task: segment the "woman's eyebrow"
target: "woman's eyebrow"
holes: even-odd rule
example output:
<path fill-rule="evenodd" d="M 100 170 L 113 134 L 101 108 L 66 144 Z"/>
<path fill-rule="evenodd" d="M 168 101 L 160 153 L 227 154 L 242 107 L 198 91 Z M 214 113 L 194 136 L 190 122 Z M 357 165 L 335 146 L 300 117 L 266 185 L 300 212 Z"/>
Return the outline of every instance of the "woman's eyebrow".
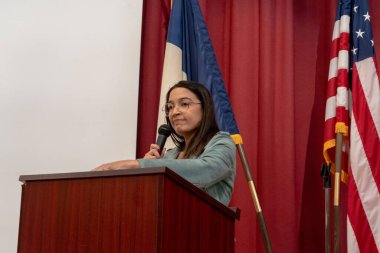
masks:
<path fill-rule="evenodd" d="M 182 97 L 177 100 L 193 100 L 191 98 L 187 97 Z"/>
<path fill-rule="evenodd" d="M 186 97 L 181 97 L 177 99 L 177 101 L 190 100 L 194 100 L 192 98 Z M 173 100 L 169 100 L 168 103 L 173 103 Z"/>

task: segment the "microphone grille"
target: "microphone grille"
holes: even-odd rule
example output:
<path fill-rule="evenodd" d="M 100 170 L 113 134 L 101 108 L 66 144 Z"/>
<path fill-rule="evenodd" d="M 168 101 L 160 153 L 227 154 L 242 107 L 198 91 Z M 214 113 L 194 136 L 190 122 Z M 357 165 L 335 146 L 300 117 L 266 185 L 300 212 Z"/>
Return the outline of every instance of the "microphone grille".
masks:
<path fill-rule="evenodd" d="M 170 129 L 169 125 L 165 124 L 163 124 L 159 127 L 158 132 L 161 135 L 163 135 L 167 137 L 171 134 L 171 127 Z"/>

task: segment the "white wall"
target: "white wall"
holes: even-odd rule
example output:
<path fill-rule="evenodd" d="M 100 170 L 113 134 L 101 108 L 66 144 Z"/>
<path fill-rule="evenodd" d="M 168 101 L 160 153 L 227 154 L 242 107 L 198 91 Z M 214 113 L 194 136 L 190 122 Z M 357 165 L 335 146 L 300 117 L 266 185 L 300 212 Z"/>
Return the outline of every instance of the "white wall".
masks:
<path fill-rule="evenodd" d="M 0 252 L 16 252 L 21 191 L 21 184 L 18 180 L 20 175 L 81 171 L 87 171 L 105 162 L 125 158 L 134 158 L 136 141 L 137 104 L 142 2 L 137 0 L 0 0 L 0 204 Z"/>

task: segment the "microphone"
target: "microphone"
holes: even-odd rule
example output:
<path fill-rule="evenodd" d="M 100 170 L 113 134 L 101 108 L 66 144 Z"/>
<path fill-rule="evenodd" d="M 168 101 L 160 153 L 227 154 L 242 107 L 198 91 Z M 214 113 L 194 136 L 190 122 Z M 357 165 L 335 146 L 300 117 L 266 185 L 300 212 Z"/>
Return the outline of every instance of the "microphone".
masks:
<path fill-rule="evenodd" d="M 160 151 L 161 153 L 164 146 L 168 136 L 171 134 L 171 129 L 168 124 L 163 124 L 159 127 L 158 131 L 158 135 L 156 143 L 160 148 Z"/>

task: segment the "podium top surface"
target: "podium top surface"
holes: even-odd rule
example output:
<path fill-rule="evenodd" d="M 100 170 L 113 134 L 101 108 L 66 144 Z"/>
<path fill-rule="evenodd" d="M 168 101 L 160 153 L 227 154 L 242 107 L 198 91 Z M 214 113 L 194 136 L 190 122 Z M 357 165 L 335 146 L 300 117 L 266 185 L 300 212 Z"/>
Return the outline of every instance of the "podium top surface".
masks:
<path fill-rule="evenodd" d="M 104 177 L 127 176 L 142 175 L 163 174 L 167 174 L 173 176 L 179 176 L 169 169 L 165 167 L 158 167 L 156 168 L 132 169 L 115 170 L 101 171 L 93 171 L 75 172 L 59 173 L 45 174 L 23 175 L 19 176 L 19 181 L 24 183 L 28 181 L 54 180 L 65 179 L 93 178 Z"/>
<path fill-rule="evenodd" d="M 154 168 L 134 169 L 116 170 L 102 171 L 74 172 L 64 173 L 44 174 L 26 175 L 22 175 L 18 178 L 25 186 L 29 182 L 38 181 L 59 180 L 82 179 L 113 177 L 136 176 L 161 175 L 168 177 L 181 185 L 188 190 L 192 192 L 200 198 L 202 199 L 226 214 L 236 219 L 240 219 L 240 209 L 233 207 L 229 208 L 221 203 L 174 172 L 168 168 L 164 167 L 158 167 Z"/>

